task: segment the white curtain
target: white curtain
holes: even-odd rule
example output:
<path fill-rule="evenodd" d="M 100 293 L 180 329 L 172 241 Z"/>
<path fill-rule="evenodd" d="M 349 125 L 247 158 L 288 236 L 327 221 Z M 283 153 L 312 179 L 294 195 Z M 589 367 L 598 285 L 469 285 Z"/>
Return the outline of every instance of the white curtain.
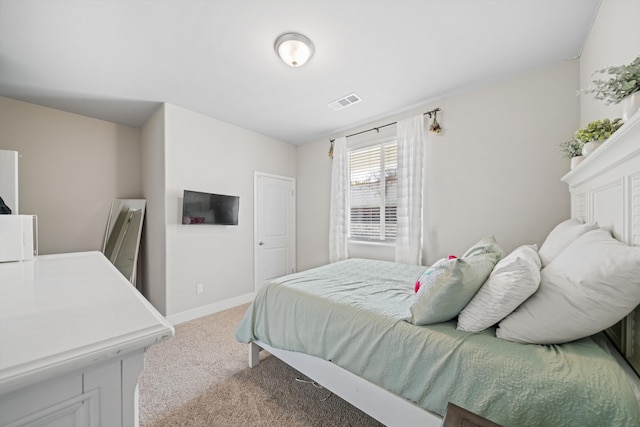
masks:
<path fill-rule="evenodd" d="M 348 257 L 347 240 L 349 212 L 347 213 L 349 184 L 347 151 L 346 148 L 346 137 L 341 137 L 334 141 L 331 182 L 330 220 L 329 239 L 329 260 L 331 263 L 349 258 Z"/>
<path fill-rule="evenodd" d="M 424 115 L 420 115 L 399 121 L 397 125 L 397 155 L 398 193 L 396 251 L 396 262 L 408 264 L 421 264 L 422 258 L 422 197 L 424 142 Z"/>

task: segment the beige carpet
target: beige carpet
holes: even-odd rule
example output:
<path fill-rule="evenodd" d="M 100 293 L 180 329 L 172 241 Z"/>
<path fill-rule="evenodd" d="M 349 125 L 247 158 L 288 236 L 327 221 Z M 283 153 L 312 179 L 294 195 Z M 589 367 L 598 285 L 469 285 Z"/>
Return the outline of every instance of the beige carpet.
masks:
<path fill-rule="evenodd" d="M 235 329 L 248 305 L 238 307 L 176 326 L 176 335 L 172 340 L 150 347 L 145 359 L 145 368 L 140 378 L 140 427 L 183 426 L 380 426 L 381 424 L 326 390 L 317 388 L 311 384 L 299 382 L 295 378 L 307 379 L 276 358 L 265 352 L 261 352 L 261 363 L 251 370 L 247 364 L 247 346 L 236 342 L 234 337 Z"/>

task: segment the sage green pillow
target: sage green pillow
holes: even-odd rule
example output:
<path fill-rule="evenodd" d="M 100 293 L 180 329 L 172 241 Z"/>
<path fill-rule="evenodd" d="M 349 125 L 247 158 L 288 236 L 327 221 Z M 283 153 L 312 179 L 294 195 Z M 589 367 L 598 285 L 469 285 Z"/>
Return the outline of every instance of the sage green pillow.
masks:
<path fill-rule="evenodd" d="M 494 237 L 495 236 L 490 235 L 482 239 L 478 242 L 469 248 L 461 258 L 467 258 L 479 254 L 488 253 L 492 253 L 496 255 L 498 261 L 503 257 L 504 253 L 503 249 L 499 245 Z"/>
<path fill-rule="evenodd" d="M 411 322 L 416 325 L 425 325 L 447 321 L 456 317 L 469 302 L 487 279 L 497 261 L 498 257 L 496 253 L 478 251 L 477 254 L 459 259 L 442 259 L 438 261 L 422 274 L 419 280 L 420 284 L 414 303 L 410 306 Z"/>

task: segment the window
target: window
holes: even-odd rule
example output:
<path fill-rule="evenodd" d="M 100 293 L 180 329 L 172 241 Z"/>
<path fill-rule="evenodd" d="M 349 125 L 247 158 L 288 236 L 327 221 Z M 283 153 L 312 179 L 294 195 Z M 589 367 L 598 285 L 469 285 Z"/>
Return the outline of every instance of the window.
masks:
<path fill-rule="evenodd" d="M 349 237 L 353 239 L 362 240 L 395 241 L 396 236 L 397 216 L 396 218 L 398 185 L 397 174 L 397 145 L 395 141 L 352 151 L 349 154 L 350 178 L 350 220 Z"/>

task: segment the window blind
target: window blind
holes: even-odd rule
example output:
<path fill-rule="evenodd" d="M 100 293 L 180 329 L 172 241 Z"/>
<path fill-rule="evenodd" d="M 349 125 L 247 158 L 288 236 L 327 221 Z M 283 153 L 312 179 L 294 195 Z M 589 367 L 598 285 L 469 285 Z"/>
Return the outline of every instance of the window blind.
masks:
<path fill-rule="evenodd" d="M 395 240 L 397 220 L 397 144 L 393 142 L 351 151 L 349 156 L 350 174 L 350 228 L 349 237 L 353 239 L 391 241 Z"/>

